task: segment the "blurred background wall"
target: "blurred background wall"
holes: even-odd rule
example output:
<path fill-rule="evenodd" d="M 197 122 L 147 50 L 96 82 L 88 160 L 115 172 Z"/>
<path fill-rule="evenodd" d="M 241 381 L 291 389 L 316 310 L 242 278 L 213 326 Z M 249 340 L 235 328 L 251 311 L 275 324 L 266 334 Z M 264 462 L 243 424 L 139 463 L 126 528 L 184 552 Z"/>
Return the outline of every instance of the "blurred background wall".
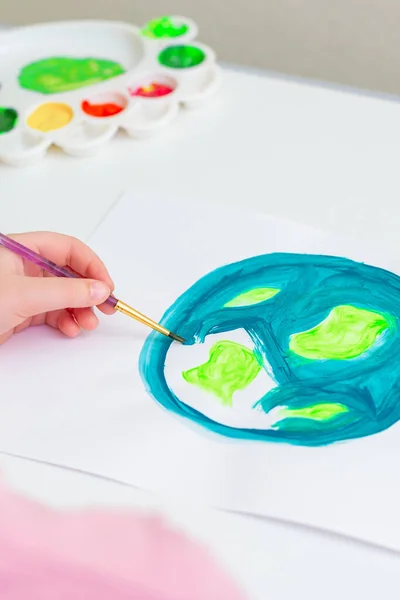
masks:
<path fill-rule="evenodd" d="M 213 46 L 221 60 L 271 69 L 277 71 L 387 92 L 400 93 L 400 0 L 168 0 L 10 0 L 0 0 L 0 23 L 19 24 L 65 19 L 98 18 L 129 21 L 139 25 L 151 18 L 165 14 L 180 14 L 194 18 L 200 26 L 200 40 Z"/>

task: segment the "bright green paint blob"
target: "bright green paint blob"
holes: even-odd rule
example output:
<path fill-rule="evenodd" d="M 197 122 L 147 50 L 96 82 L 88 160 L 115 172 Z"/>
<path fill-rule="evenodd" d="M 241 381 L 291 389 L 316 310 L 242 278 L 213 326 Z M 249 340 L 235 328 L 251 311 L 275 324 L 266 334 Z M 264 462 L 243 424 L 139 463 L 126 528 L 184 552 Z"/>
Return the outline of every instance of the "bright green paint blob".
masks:
<path fill-rule="evenodd" d="M 29 64 L 21 69 L 18 79 L 21 87 L 32 91 L 39 92 L 45 94 L 51 94 L 70 91 L 83 87 L 96 84 L 108 79 L 112 78 L 125 72 L 121 65 L 113 61 L 93 58 L 81 58 L 53 57 L 37 61 Z"/>
<path fill-rule="evenodd" d="M 182 373 L 182 375 L 186 382 L 193 384 L 217 396 L 221 401 L 223 405 L 232 406 L 232 400 L 234 392 L 245 389 L 256 377 L 260 371 L 261 367 L 253 351 L 242 345 L 231 341 L 221 341 L 213 345 L 210 351 L 209 360 L 204 364 Z"/>
<path fill-rule="evenodd" d="M 239 307 L 248 306 L 260 303 L 265 301 L 273 297 L 281 291 L 275 288 L 256 288 L 244 293 L 237 296 L 223 306 L 228 307 Z"/>
<path fill-rule="evenodd" d="M 175 38 L 185 34 L 189 28 L 187 24 L 175 24 L 171 17 L 165 16 L 160 18 L 149 21 L 141 30 L 141 34 L 146 37 L 153 39 L 166 38 Z"/>
<path fill-rule="evenodd" d="M 17 122 L 18 118 L 18 112 L 11 108 L 0 107 L 0 134 L 6 133 L 12 130 L 15 126 Z"/>
<path fill-rule="evenodd" d="M 379 335 L 390 326 L 388 322 L 380 313 L 345 305 L 336 307 L 331 311 L 327 318 L 314 328 L 307 331 L 295 334 L 290 337 L 289 347 L 291 351 L 307 359 L 328 359 L 341 360 L 354 358 L 359 356 L 373 345 Z"/>
<path fill-rule="evenodd" d="M 187 45 L 181 45 L 179 46 L 171 46 L 164 49 L 159 55 L 158 60 L 164 66 L 171 68 L 180 69 L 189 68 L 197 66 L 203 62 L 205 58 L 205 53 L 199 48 Z"/>
<path fill-rule="evenodd" d="M 325 421 L 333 418 L 343 413 L 349 412 L 349 409 L 345 405 L 336 403 L 323 403 L 297 409 L 289 409 L 285 410 L 281 413 L 283 417 L 288 418 L 295 417 L 300 418 L 311 419 L 317 421 Z"/>

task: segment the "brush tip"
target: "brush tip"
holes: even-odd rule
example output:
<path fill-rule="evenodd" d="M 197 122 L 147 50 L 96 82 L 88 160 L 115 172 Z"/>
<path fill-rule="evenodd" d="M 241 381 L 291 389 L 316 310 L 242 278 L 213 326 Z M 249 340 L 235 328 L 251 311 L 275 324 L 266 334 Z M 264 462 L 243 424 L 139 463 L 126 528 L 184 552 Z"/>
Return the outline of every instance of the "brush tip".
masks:
<path fill-rule="evenodd" d="M 186 340 L 183 338 L 171 332 L 169 333 L 169 337 L 175 341 L 176 341 L 180 343 L 184 344 Z"/>

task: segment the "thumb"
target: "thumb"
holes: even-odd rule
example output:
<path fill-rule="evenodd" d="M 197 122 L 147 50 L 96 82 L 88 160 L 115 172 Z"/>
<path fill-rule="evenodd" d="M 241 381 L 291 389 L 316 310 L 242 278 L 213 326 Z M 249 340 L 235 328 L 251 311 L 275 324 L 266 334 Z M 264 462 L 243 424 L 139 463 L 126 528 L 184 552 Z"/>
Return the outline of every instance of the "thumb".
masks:
<path fill-rule="evenodd" d="M 14 311 L 25 318 L 52 311 L 68 308 L 92 307 L 103 303 L 110 294 L 110 288 L 103 282 L 96 280 L 48 277 L 41 278 L 24 276 L 16 278 L 14 290 Z"/>

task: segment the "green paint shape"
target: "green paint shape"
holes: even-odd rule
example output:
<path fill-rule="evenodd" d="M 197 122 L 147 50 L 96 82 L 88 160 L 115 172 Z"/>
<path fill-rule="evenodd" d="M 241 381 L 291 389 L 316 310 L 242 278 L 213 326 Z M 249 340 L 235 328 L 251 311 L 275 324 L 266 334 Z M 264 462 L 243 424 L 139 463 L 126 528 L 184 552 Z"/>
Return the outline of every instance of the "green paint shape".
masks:
<path fill-rule="evenodd" d="M 244 293 L 237 296 L 223 306 L 228 307 L 241 307 L 253 305 L 263 302 L 270 299 L 280 292 L 280 290 L 275 288 L 256 288 Z"/>
<path fill-rule="evenodd" d="M 0 134 L 6 133 L 12 130 L 15 126 L 17 122 L 18 118 L 18 114 L 16 110 L 9 108 L 0 107 Z"/>
<path fill-rule="evenodd" d="M 146 37 L 153 39 L 168 38 L 175 38 L 184 35 L 189 29 L 188 25 L 184 24 L 175 24 L 171 17 L 166 16 L 149 21 L 141 30 L 141 34 Z"/>
<path fill-rule="evenodd" d="M 237 391 L 245 389 L 256 377 L 260 371 L 261 367 L 253 351 L 243 345 L 230 341 L 221 341 L 214 344 L 210 350 L 209 360 L 204 364 L 182 373 L 184 380 L 189 383 L 197 386 L 217 396 L 224 406 L 232 406 L 233 394 Z"/>
<path fill-rule="evenodd" d="M 389 326 L 388 322 L 380 313 L 345 305 L 336 307 L 330 312 L 327 318 L 314 328 L 304 332 L 293 334 L 290 338 L 289 348 L 293 352 L 307 359 L 324 359 L 343 360 L 357 357 L 370 348 L 375 342 L 378 336 L 384 332 Z"/>
<path fill-rule="evenodd" d="M 18 79 L 21 87 L 25 89 L 46 94 L 52 94 L 70 91 L 87 86 L 93 85 L 122 74 L 125 72 L 121 65 L 113 61 L 93 58 L 81 58 L 53 57 L 37 61 L 24 66 L 20 72 Z"/>
<path fill-rule="evenodd" d="M 187 45 L 181 45 L 179 46 L 171 46 L 164 49 L 159 55 L 158 59 L 161 64 L 166 67 L 178 69 L 190 68 L 197 66 L 203 62 L 205 58 L 205 53 L 199 48 Z"/>
<path fill-rule="evenodd" d="M 281 415 L 285 418 L 290 418 L 294 417 L 307 419 L 311 419 L 317 421 L 326 421 L 344 413 L 349 412 L 349 410 L 345 405 L 337 403 L 323 403 L 297 409 L 289 409 L 282 411 Z"/>

